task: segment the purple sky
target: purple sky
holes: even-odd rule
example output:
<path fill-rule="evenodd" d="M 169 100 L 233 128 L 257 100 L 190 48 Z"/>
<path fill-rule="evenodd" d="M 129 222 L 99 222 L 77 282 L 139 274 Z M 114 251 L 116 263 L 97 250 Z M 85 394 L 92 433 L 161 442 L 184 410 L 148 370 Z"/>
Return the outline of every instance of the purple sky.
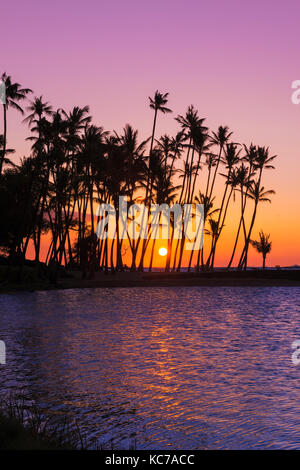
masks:
<path fill-rule="evenodd" d="M 139 129 L 143 139 L 151 133 L 152 113 L 148 106 L 148 97 L 157 89 L 170 92 L 169 104 L 175 114 L 159 117 L 158 134 L 175 132 L 178 126 L 172 117 L 183 113 L 192 102 L 211 128 L 226 124 L 234 131 L 236 141 L 270 146 L 272 153 L 280 156 L 276 164 L 276 171 L 267 174 L 264 181 L 267 189 L 274 188 L 277 194 L 272 205 L 261 209 L 257 227 L 271 232 L 274 244 L 272 259 L 275 264 L 300 262 L 300 252 L 298 238 L 300 223 L 298 215 L 299 191 L 300 106 L 291 104 L 291 82 L 300 78 L 299 53 L 299 24 L 300 4 L 296 1 L 275 2 L 271 1 L 216 1 L 204 2 L 192 0 L 182 1 L 104 1 L 88 0 L 83 2 L 61 0 L 48 2 L 31 0 L 7 2 L 2 6 L 0 72 L 6 71 L 14 80 L 33 89 L 36 95 L 42 95 L 55 107 L 69 108 L 89 104 L 95 124 L 119 131 L 128 122 Z M 17 113 L 10 110 L 8 118 L 8 137 L 10 146 L 16 148 L 18 158 L 27 152 L 28 144 L 23 144 L 28 131 Z M 3 124 L 0 116 L 0 130 Z"/>

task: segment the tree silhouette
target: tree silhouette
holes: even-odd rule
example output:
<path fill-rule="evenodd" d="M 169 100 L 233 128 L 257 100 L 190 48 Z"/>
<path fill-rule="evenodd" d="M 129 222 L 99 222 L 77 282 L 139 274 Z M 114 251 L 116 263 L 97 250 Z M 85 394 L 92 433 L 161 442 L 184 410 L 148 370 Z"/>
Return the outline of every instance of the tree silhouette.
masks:
<path fill-rule="evenodd" d="M 270 240 L 270 234 L 266 235 L 263 231 L 260 231 L 259 236 L 260 240 L 256 241 L 251 240 L 250 242 L 253 247 L 260 253 L 262 254 L 263 260 L 263 269 L 265 269 L 266 259 L 267 254 L 270 253 L 272 247 L 272 243 Z"/>
<path fill-rule="evenodd" d="M 18 103 L 25 99 L 28 94 L 32 92 L 32 90 L 28 88 L 21 88 L 21 85 L 18 83 L 13 83 L 11 77 L 4 72 L 1 77 L 6 89 L 6 102 L 3 106 L 3 113 L 4 125 L 3 140 L 2 153 L 0 159 L 0 176 L 1 178 L 3 165 L 6 153 L 7 133 L 7 111 L 9 107 L 13 108 L 17 110 L 23 114 L 24 112 L 22 108 Z"/>

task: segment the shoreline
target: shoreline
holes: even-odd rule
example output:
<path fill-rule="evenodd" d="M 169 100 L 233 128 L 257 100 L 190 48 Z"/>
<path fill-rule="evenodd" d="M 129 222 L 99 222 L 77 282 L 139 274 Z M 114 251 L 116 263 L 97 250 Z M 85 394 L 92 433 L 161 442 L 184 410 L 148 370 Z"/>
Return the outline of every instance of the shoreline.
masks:
<path fill-rule="evenodd" d="M 7 294 L 25 291 L 27 292 L 66 289 L 93 288 L 118 288 L 147 287 L 258 287 L 300 287 L 300 270 L 268 270 L 264 271 L 260 270 L 251 270 L 244 272 L 231 271 L 199 272 L 201 273 L 189 272 L 173 273 L 157 272 L 153 273 L 145 272 L 119 272 L 112 274 L 96 273 L 95 279 L 81 279 L 81 274 L 79 271 L 69 273 L 68 277 L 59 278 L 56 284 L 52 284 L 48 281 L 39 280 L 28 283 L 18 283 L 14 282 L 2 283 L 0 286 L 0 294 Z"/>
<path fill-rule="evenodd" d="M 37 432 L 34 433 L 27 429 L 22 422 L 11 416 L 8 416 L 0 412 L 0 450 L 2 451 L 39 450 L 37 451 L 46 450 L 59 450 L 64 448 L 57 443 L 46 437 L 38 434 Z"/>

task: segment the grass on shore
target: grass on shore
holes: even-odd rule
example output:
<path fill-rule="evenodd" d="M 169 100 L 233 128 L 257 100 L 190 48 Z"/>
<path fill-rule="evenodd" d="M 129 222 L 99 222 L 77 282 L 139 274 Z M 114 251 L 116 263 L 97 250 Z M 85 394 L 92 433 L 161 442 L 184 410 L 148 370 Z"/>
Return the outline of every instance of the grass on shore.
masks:
<path fill-rule="evenodd" d="M 33 405 L 29 405 L 23 394 L 18 399 L 12 395 L 7 401 L 3 401 L 0 411 L 0 450 L 58 450 L 87 449 L 87 444 L 80 433 L 77 423 L 69 423 L 66 419 L 58 425 L 50 417 L 46 417 L 42 410 Z"/>
<path fill-rule="evenodd" d="M 49 442 L 37 436 L 34 436 L 30 431 L 25 429 L 16 419 L 12 418 L 2 415 L 0 415 L 0 450 L 55 450 L 57 449 L 56 445 Z"/>
<path fill-rule="evenodd" d="M 66 417 L 62 420 L 58 420 L 56 416 L 46 415 L 43 410 L 39 408 L 27 400 L 23 392 L 18 397 L 12 394 L 8 400 L 2 400 L 2 404 L 0 410 L 0 450 L 96 450 L 115 450 L 114 441 L 110 440 L 109 446 L 100 444 L 96 438 L 87 440 L 81 433 L 76 421 L 71 421 Z M 129 440 L 129 446 L 122 450 L 136 450 L 136 440 Z"/>

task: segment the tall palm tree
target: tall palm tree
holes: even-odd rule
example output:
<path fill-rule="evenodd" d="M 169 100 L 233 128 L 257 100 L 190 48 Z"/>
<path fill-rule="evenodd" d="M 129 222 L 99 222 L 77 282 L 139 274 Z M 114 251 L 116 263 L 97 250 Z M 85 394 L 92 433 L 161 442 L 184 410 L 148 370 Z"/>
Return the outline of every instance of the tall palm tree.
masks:
<path fill-rule="evenodd" d="M 169 93 L 162 93 L 157 90 L 156 91 L 153 98 L 149 96 L 150 105 L 149 103 L 150 108 L 154 110 L 154 115 L 152 131 L 150 147 L 149 158 L 148 174 L 147 179 L 145 201 L 149 206 L 151 199 L 152 188 L 153 182 L 151 179 L 151 162 L 153 151 L 153 146 L 154 142 L 157 119 L 158 112 L 165 114 L 171 113 L 172 111 L 170 108 L 166 107 L 168 100 Z M 143 242 L 142 250 L 139 267 L 139 271 L 143 271 L 143 265 L 145 253 L 146 243 L 146 239 L 144 239 Z"/>
<path fill-rule="evenodd" d="M 183 131 L 178 131 L 175 137 L 172 137 L 171 144 L 171 153 L 172 151 L 171 160 L 172 158 L 171 163 L 169 170 L 169 180 L 173 174 L 174 162 L 175 164 L 176 159 L 180 158 L 183 150 L 183 144 L 186 138 L 186 137 Z"/>
<path fill-rule="evenodd" d="M 176 196 L 176 191 L 179 187 L 174 187 L 168 178 L 167 173 L 164 168 L 164 159 L 162 157 L 161 166 L 158 170 L 154 183 L 155 197 L 154 202 L 158 205 L 165 204 L 170 205 L 174 200 Z M 152 241 L 151 257 L 150 258 L 149 271 L 151 272 L 152 269 L 154 253 L 156 241 L 156 236 L 160 226 L 162 217 L 160 213 L 158 215 L 158 219 L 155 220 L 156 224 L 155 238 Z M 170 263 L 171 247 L 171 241 L 172 235 L 170 232 L 168 240 L 168 253 L 166 267 L 167 271 Z M 170 225 L 173 225 L 171 219 L 170 221 Z"/>
<path fill-rule="evenodd" d="M 251 245 L 260 253 L 262 254 L 263 260 L 263 266 L 262 264 L 263 269 L 265 269 L 266 259 L 267 254 L 270 253 L 272 247 L 272 243 L 270 240 L 270 234 L 266 234 L 261 230 L 259 234 L 260 239 L 257 241 L 250 240 Z"/>
<path fill-rule="evenodd" d="M 34 101 L 30 101 L 30 105 L 25 109 L 31 113 L 22 121 L 31 124 L 37 120 L 39 121 L 41 120 L 43 116 L 50 116 L 53 114 L 53 110 L 51 105 L 47 102 L 43 102 L 43 97 L 42 95 L 39 97 L 34 97 Z"/>
<path fill-rule="evenodd" d="M 210 199 L 209 196 L 206 195 L 199 191 L 199 194 L 195 196 L 195 203 L 203 205 L 204 227 L 205 229 L 205 224 L 207 220 L 207 219 L 212 220 L 212 216 L 217 213 L 220 209 L 213 209 L 214 205 L 214 200 L 215 198 Z M 201 257 L 201 265 L 203 269 L 204 259 L 204 247 L 203 247 L 198 251 L 196 267 L 196 272 L 198 272 L 200 267 L 200 255 Z M 189 264 L 189 268 L 191 267 L 192 257 L 193 252 L 191 252 Z M 209 221 L 210 225 L 212 224 Z"/>
<path fill-rule="evenodd" d="M 227 171 L 227 175 L 223 175 L 226 179 L 225 186 L 220 209 L 217 221 L 218 225 L 217 238 L 213 239 L 212 249 L 211 253 L 207 262 L 207 266 L 213 269 L 217 243 L 224 226 L 228 208 L 229 204 L 233 191 L 232 185 L 231 184 L 231 190 L 229 194 L 227 202 L 225 203 L 228 189 L 230 186 L 228 183 L 230 181 L 231 175 L 235 165 L 239 162 L 240 157 L 239 157 L 241 150 L 237 150 L 237 144 L 231 143 L 225 145 L 224 158 L 222 161 L 226 166 Z M 224 213 L 222 212 L 225 208 Z"/>
<path fill-rule="evenodd" d="M 129 205 L 133 204 L 134 200 L 134 194 L 139 183 L 143 183 L 148 172 L 148 170 L 146 166 L 144 153 L 145 153 L 146 146 L 150 138 L 145 140 L 140 143 L 138 141 L 138 130 L 134 130 L 132 126 L 127 123 L 123 129 L 123 134 L 119 136 L 117 133 L 118 141 L 125 153 L 124 169 L 125 173 L 126 181 L 124 190 L 126 195 L 129 197 Z M 133 259 L 136 257 L 136 253 L 139 246 L 140 238 L 136 241 L 132 239 L 130 246 Z M 121 258 L 123 239 L 120 241 L 119 254 Z M 117 248 L 118 246 L 118 237 L 117 239 Z M 122 263 L 120 258 L 120 260 L 120 266 Z"/>
<path fill-rule="evenodd" d="M 250 187 L 248 193 L 248 197 L 254 201 L 254 208 L 250 226 L 246 240 L 245 244 L 244 253 L 244 258 L 239 262 L 239 267 L 247 268 L 247 260 L 248 250 L 256 216 L 259 202 L 267 202 L 272 203 L 268 196 L 275 194 L 275 190 L 267 190 L 266 192 L 264 186 L 260 187 L 260 181 L 253 183 Z"/>
<path fill-rule="evenodd" d="M 240 192 L 241 202 L 241 216 L 239 222 L 237 233 L 235 239 L 233 250 L 230 260 L 226 269 L 230 269 L 234 258 L 239 238 L 241 227 L 245 225 L 244 217 L 248 192 L 250 185 L 254 182 L 251 178 L 255 175 L 250 172 L 250 168 L 246 167 L 242 162 L 241 166 L 233 170 L 228 181 L 228 183 L 233 191 L 238 191 Z M 234 193 L 235 198 L 235 192 Z"/>
<path fill-rule="evenodd" d="M 193 105 L 190 105 L 185 115 L 178 115 L 175 119 L 181 126 L 182 130 L 185 134 L 188 141 L 186 145 L 187 149 L 187 155 L 184 163 L 183 180 L 182 187 L 179 198 L 179 205 L 184 202 L 191 203 L 193 196 L 193 192 L 195 188 L 195 184 L 200 166 L 201 156 L 205 146 L 205 142 L 207 138 L 207 127 L 203 126 L 205 118 L 199 118 L 198 111 Z M 180 271 L 185 241 L 184 233 L 183 232 L 181 240 L 177 240 L 174 261 L 174 268 L 177 261 L 177 252 L 180 245 L 177 267 L 177 271 Z M 194 160 L 195 152 L 198 152 L 198 161 L 196 165 L 194 165 Z M 194 181 L 192 185 L 192 178 L 194 174 Z M 189 159 L 190 154 L 191 154 L 191 158 Z"/>
<path fill-rule="evenodd" d="M 77 106 L 73 108 L 71 112 L 67 113 L 66 111 L 62 110 L 62 115 L 66 121 L 67 131 L 66 135 L 67 139 L 67 146 L 70 152 L 70 156 L 72 157 L 76 147 L 80 141 L 80 132 L 84 130 L 87 124 L 89 124 L 91 120 L 91 116 L 89 114 L 89 107 L 85 106 L 81 108 Z"/>
<path fill-rule="evenodd" d="M 269 155 L 269 148 L 263 147 L 258 147 L 257 152 L 255 158 L 253 162 L 253 167 L 255 171 L 258 171 L 258 179 L 255 191 L 256 191 L 256 195 L 260 193 L 261 180 L 262 178 L 262 173 L 264 169 L 274 169 L 272 163 L 277 156 L 276 155 L 272 156 Z M 245 245 L 239 261 L 239 267 L 247 268 L 247 256 L 249 245 L 250 238 L 248 233 L 248 237 L 245 236 Z M 254 220 L 252 219 L 251 224 L 249 231 L 251 232 L 254 224 Z M 255 206 L 254 213 L 254 218 L 255 220 L 256 215 L 257 205 L 259 200 Z"/>
<path fill-rule="evenodd" d="M 196 149 L 195 142 L 199 142 L 199 133 L 202 137 L 207 131 L 207 127 L 203 126 L 205 118 L 200 118 L 198 114 L 198 110 L 194 108 L 194 106 L 190 104 L 185 115 L 178 115 L 175 119 L 180 125 L 182 130 L 185 134 L 188 141 L 187 148 L 188 149 L 185 162 L 184 163 L 184 167 L 187 171 L 184 175 L 181 193 L 179 199 L 179 203 L 181 203 L 184 195 L 184 200 L 188 194 L 188 190 L 190 187 L 192 176 L 194 153 Z M 192 150 L 191 160 L 189 162 L 190 151 Z"/>
<path fill-rule="evenodd" d="M 208 172 L 207 173 L 207 180 L 206 185 L 205 196 L 208 196 L 208 192 L 210 183 L 212 168 L 213 168 L 217 165 L 218 155 L 217 155 L 213 153 L 208 153 L 206 156 L 205 162 L 204 163 L 207 167 Z"/>
<path fill-rule="evenodd" d="M 209 194 L 210 199 L 212 195 L 216 179 L 216 177 L 219 167 L 221 159 L 223 149 L 225 145 L 229 140 L 232 134 L 229 130 L 228 126 L 219 126 L 218 131 L 216 132 L 212 132 L 211 142 L 213 145 L 217 145 L 219 147 L 219 151 L 214 173 Z"/>
<path fill-rule="evenodd" d="M 169 93 L 160 93 L 157 89 L 156 91 L 153 98 L 149 97 L 150 105 L 149 103 L 150 108 L 154 110 L 154 116 L 150 148 L 150 157 L 151 159 L 151 154 L 153 147 L 156 125 L 158 111 L 162 112 L 163 114 L 170 113 L 173 111 L 165 106 L 168 102 L 168 97 Z"/>
<path fill-rule="evenodd" d="M 90 278 L 94 277 L 95 266 L 96 262 L 96 241 L 94 215 L 94 195 L 96 183 L 96 171 L 98 158 L 101 157 L 104 150 L 104 140 L 108 133 L 103 128 L 88 124 L 86 124 L 83 134 L 81 138 L 79 156 L 79 161 L 77 164 L 81 164 L 81 172 L 80 169 L 81 180 L 84 184 L 85 188 L 85 193 L 89 202 L 91 219 L 90 232 Z M 80 246 L 81 234 L 78 230 L 78 242 Z M 75 192 L 75 201 L 77 196 Z"/>
<path fill-rule="evenodd" d="M 41 194 L 41 201 L 39 201 L 40 208 L 39 211 L 39 215 L 37 218 L 37 233 L 35 246 L 36 250 L 36 260 L 37 270 L 39 267 L 39 257 L 41 240 L 41 236 L 44 219 L 44 212 L 49 183 L 49 176 L 50 168 L 48 163 L 46 172 L 43 173 L 43 163 L 41 162 L 43 149 L 42 133 L 43 131 L 42 119 L 45 126 L 46 118 L 53 115 L 52 106 L 47 102 L 43 102 L 43 96 L 39 97 L 35 97 L 33 101 L 30 101 L 30 105 L 26 108 L 30 113 L 23 121 L 30 125 L 34 124 L 35 126 L 30 130 L 37 131 L 38 135 L 35 146 L 33 148 L 40 161 L 41 175 L 44 175 Z M 32 141 L 32 138 L 27 139 Z"/>
<path fill-rule="evenodd" d="M 17 110 L 22 114 L 24 113 L 23 109 L 18 103 L 25 99 L 32 90 L 28 88 L 21 88 L 21 85 L 18 83 L 13 83 L 11 77 L 4 73 L 3 73 L 1 78 L 5 85 L 6 91 L 6 102 L 3 106 L 4 127 L 3 138 L 3 144 L 2 153 L 0 159 L 0 178 L 2 174 L 2 169 L 6 153 L 7 133 L 7 111 L 9 107 L 13 108 Z"/>
<path fill-rule="evenodd" d="M 144 155 L 147 143 L 151 139 L 149 138 L 145 140 L 140 143 L 138 141 L 138 130 L 133 129 L 133 128 L 130 124 L 126 124 L 123 130 L 123 134 L 119 136 L 115 131 L 119 143 L 124 150 L 126 154 L 126 160 L 124 169 L 126 173 L 126 193 L 129 197 L 129 202 L 132 203 L 138 180 L 142 179 L 142 174 L 145 174 L 145 169 L 146 171 L 144 160 L 145 160 Z"/>

